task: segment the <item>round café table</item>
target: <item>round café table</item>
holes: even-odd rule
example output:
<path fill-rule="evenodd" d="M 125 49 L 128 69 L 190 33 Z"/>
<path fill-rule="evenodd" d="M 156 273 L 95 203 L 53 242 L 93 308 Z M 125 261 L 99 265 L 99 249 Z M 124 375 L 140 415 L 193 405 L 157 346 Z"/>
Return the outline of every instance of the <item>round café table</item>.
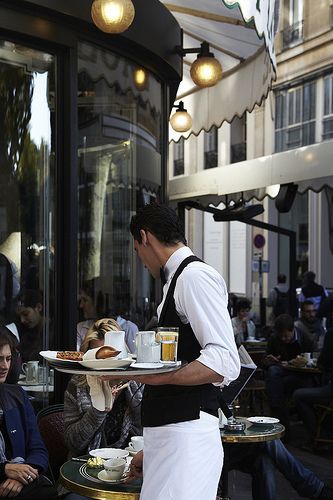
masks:
<path fill-rule="evenodd" d="M 220 430 L 222 442 L 225 443 L 252 443 L 268 441 L 279 439 L 283 436 L 285 429 L 283 425 L 279 423 L 266 425 L 262 424 L 259 425 L 253 424 L 243 417 L 237 417 L 236 420 L 245 423 L 246 427 L 243 431 L 234 432 L 226 431 L 222 428 Z M 228 450 L 225 449 L 223 466 L 221 478 L 221 496 L 222 500 L 230 500 L 228 492 L 228 474 L 229 470 L 228 455 Z"/>
<path fill-rule="evenodd" d="M 85 460 L 81 461 L 77 461 L 71 460 L 64 463 L 60 470 L 60 483 L 68 490 L 94 499 L 103 500 L 137 500 L 139 499 L 142 482 L 140 479 L 127 484 L 123 483 L 115 484 L 111 484 L 98 480 L 96 476 L 101 469 L 87 469 L 85 465 Z M 91 473 L 92 479 L 88 479 Z"/>

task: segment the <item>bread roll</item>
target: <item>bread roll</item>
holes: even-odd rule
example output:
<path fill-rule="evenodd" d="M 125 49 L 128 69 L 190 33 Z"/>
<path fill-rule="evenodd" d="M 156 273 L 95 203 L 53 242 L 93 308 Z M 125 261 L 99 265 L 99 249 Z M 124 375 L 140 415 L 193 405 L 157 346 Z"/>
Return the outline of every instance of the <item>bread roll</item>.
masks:
<path fill-rule="evenodd" d="M 99 348 L 95 355 L 96 359 L 104 359 L 117 356 L 117 355 L 121 353 L 113 347 L 111 346 L 104 346 L 100 348 Z"/>

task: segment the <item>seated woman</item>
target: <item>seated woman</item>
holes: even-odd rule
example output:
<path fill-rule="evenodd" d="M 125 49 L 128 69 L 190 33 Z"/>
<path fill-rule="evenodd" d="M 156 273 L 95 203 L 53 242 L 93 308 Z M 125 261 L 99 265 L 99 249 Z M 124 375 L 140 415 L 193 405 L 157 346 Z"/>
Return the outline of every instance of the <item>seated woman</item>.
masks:
<path fill-rule="evenodd" d="M 113 385 L 111 381 L 102 381 L 100 377 L 94 376 L 88 376 L 74 375 L 69 382 L 65 394 L 64 403 L 65 441 L 69 451 L 70 457 L 87 454 L 90 450 L 102 447 L 110 447 L 123 448 L 128 446 L 131 436 L 142 434 L 141 417 L 141 410 L 142 388 L 137 382 L 132 381 L 125 383 Z M 104 345 L 104 328 L 97 329 L 95 325 L 88 332 L 81 347 L 82 352 Z M 112 331 L 119 331 L 120 327 L 114 320 L 110 320 Z M 68 494 L 65 500 L 81 498 L 77 495 Z"/>
<path fill-rule="evenodd" d="M 235 308 L 236 316 L 231 319 L 236 343 L 238 347 L 246 340 L 249 338 L 255 338 L 256 328 L 254 322 L 250 319 L 249 315 L 251 307 L 251 302 L 246 298 L 244 299 L 239 299 L 236 304 Z"/>
<path fill-rule="evenodd" d="M 51 500 L 58 498 L 56 491 L 49 480 L 41 474 L 48 468 L 48 454 L 39 432 L 33 409 L 24 390 L 20 386 L 5 383 L 12 361 L 15 357 L 16 351 L 12 337 L 1 327 L 0 332 L 0 497 L 14 497 L 22 499 L 42 500 L 46 499 Z"/>

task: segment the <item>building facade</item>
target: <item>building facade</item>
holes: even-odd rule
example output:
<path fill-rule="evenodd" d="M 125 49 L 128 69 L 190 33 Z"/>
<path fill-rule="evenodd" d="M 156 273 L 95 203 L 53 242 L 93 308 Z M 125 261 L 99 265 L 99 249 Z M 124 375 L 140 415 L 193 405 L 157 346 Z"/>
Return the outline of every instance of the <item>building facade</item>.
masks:
<path fill-rule="evenodd" d="M 332 3 L 328 0 L 313 2 L 306 0 L 281 0 L 280 25 L 276 38 L 277 78 L 267 98 L 261 106 L 221 126 L 188 138 L 180 148 L 180 143 L 169 143 L 169 198 L 174 203 L 195 201 L 204 206 L 229 207 L 234 203 L 262 204 L 265 212 L 256 218 L 274 226 L 285 228 L 295 233 L 296 241 L 295 278 L 299 287 L 302 275 L 306 270 L 315 271 L 319 283 L 333 289 L 333 169 L 331 160 L 333 149 L 333 58 Z M 230 292 L 251 297 L 258 312 L 260 297 L 265 297 L 276 282 L 277 274 L 283 272 L 289 277 L 290 265 L 289 240 L 284 236 L 236 221 L 228 222 L 215 222 L 211 214 L 192 209 L 186 212 L 188 238 L 198 255 L 219 269 L 226 278 Z M 257 262 L 261 258 L 266 272 L 259 275 Z M 293 200 L 291 208 L 286 212 L 288 202 Z M 297 195 L 292 195 L 297 184 Z M 265 238 L 255 238 L 259 234 Z"/>

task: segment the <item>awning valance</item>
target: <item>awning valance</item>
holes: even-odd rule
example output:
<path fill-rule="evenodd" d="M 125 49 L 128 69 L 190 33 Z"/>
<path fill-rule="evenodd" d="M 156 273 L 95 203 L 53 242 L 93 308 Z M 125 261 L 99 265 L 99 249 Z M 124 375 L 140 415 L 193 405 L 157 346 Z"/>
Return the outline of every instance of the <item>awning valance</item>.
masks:
<path fill-rule="evenodd" d="M 297 149 L 271 155 L 198 172 L 192 175 L 175 177 L 169 181 L 169 199 L 174 201 L 193 200 L 216 205 L 225 201 L 227 196 L 228 201 L 248 201 L 254 198 L 261 200 L 266 196 L 273 198 L 277 195 L 280 184 L 298 183 L 298 192 L 303 193 L 309 189 L 318 192 L 327 186 L 333 188 L 332 158 L 333 154 L 333 139 L 321 143 L 308 146 Z"/>
<path fill-rule="evenodd" d="M 220 126 L 225 119 L 230 122 L 235 115 L 241 116 L 246 110 L 250 111 L 266 97 L 275 76 L 274 36 L 278 21 L 278 2 L 274 0 L 207 0 L 203 2 L 199 0 L 173 0 L 170 2 L 162 0 L 176 18 L 183 30 L 184 35 L 183 48 L 198 47 L 202 41 L 208 41 L 212 51 L 222 64 L 223 72 L 222 80 L 214 87 L 203 89 L 196 87 L 190 76 L 190 66 L 196 57 L 196 54 L 187 54 L 184 59 L 184 75 L 177 94 L 177 101 L 182 100 L 187 110 L 193 118 L 193 126 L 190 131 L 182 134 L 176 133 L 170 127 L 170 139 L 176 141 L 182 136 L 187 137 L 192 133 L 197 134 L 204 128 L 207 132 L 213 125 Z"/>

